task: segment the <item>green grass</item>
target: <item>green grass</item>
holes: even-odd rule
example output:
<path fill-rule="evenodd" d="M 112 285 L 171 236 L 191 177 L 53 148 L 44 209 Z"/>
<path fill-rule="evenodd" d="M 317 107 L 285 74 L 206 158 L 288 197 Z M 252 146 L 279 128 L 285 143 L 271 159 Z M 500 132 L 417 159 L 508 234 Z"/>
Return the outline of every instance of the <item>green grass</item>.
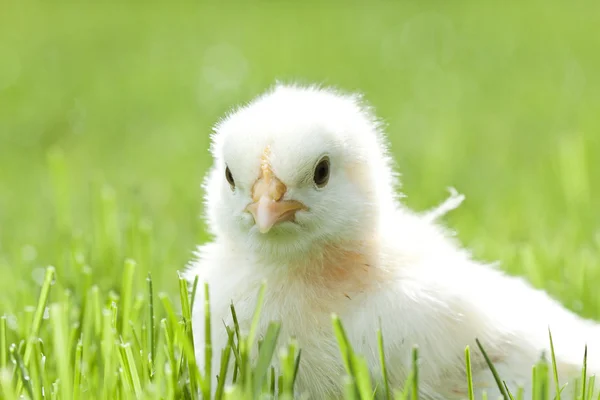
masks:
<path fill-rule="evenodd" d="M 43 3 L 9 0 L 0 2 L 0 317 L 0 390 L 5 399 L 21 394 L 38 399 L 42 390 L 49 398 L 167 397 L 211 390 L 205 371 L 198 371 L 192 349 L 187 288 L 177 277 L 197 244 L 208 239 L 202 219 L 200 182 L 211 161 L 207 153 L 209 129 L 230 106 L 249 100 L 278 79 L 323 83 L 363 92 L 385 121 L 409 206 L 425 211 L 445 197 L 449 185 L 466 195 L 466 202 L 445 220 L 480 260 L 499 261 L 503 269 L 544 288 L 570 308 L 587 317 L 600 318 L 600 161 L 600 35 L 600 7 L 593 1 L 504 3 L 502 7 L 476 1 L 352 4 L 331 3 L 230 5 L 142 4 Z M 239 364 L 235 397 L 277 387 L 290 394 L 299 350 L 294 343 L 281 354 L 263 340 L 258 364 L 248 364 L 247 352 L 255 343 L 230 326 L 231 351 L 215 355 Z M 347 383 L 347 398 L 363 398 L 372 388 L 362 362 L 343 341 L 343 326 L 335 321 L 342 356 L 351 373 Z M 532 370 L 540 400 L 555 381 L 550 362 Z M 273 376 L 266 359 L 284 357 L 282 377 Z M 419 381 L 416 372 L 399 395 L 410 399 Z M 204 287 L 196 287 L 194 307 L 204 307 Z M 278 326 L 273 324 L 268 337 L 277 337 Z M 215 363 L 210 372 L 224 374 Z"/>

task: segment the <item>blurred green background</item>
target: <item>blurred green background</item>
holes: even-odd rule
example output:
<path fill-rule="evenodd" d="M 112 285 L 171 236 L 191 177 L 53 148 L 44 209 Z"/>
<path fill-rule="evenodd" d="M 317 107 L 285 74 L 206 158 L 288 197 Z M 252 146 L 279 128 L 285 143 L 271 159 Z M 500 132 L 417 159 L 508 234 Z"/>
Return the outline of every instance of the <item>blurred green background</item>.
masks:
<path fill-rule="evenodd" d="M 106 288 L 119 288 L 124 257 L 138 260 L 140 280 L 151 269 L 159 290 L 173 291 L 177 284 L 176 270 L 183 268 L 196 244 L 208 239 L 204 233 L 201 181 L 211 161 L 207 150 L 210 128 L 230 107 L 248 101 L 278 80 L 325 84 L 363 93 L 384 120 L 410 207 L 423 211 L 445 199 L 449 185 L 466 195 L 466 202 L 445 221 L 483 261 L 501 261 L 501 267 L 549 290 L 571 308 L 587 316 L 600 317 L 600 159 L 600 9 L 597 2 L 372 2 L 281 2 L 213 4 L 141 2 L 96 4 L 89 2 L 21 2 L 4 0 L 0 5 L 0 308 L 7 312 L 34 303 L 44 266 L 55 265 L 62 285 L 78 295 L 84 264 L 92 268 L 94 281 Z"/>

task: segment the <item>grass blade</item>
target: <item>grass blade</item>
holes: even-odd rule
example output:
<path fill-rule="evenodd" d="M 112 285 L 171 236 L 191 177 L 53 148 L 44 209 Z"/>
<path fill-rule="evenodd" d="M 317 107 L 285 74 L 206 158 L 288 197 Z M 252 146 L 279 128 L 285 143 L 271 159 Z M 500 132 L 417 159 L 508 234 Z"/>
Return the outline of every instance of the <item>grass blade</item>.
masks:
<path fill-rule="evenodd" d="M 149 316 L 148 323 L 148 327 L 147 331 L 149 339 L 148 338 L 149 346 L 149 353 L 151 368 L 150 378 L 152 378 L 155 366 L 156 354 L 156 330 L 157 332 L 156 319 L 154 309 L 154 305 L 153 286 L 151 273 L 149 271 L 147 278 L 148 300 L 148 310 Z"/>
<path fill-rule="evenodd" d="M 510 396 L 508 394 L 507 390 L 500 377 L 491 360 L 488 356 L 480 342 L 479 339 L 475 339 L 478 346 L 487 364 L 490 369 L 504 400 L 510 400 Z"/>
<path fill-rule="evenodd" d="M 59 356 L 56 357 L 58 370 L 58 374 L 60 378 L 60 398 L 66 400 L 71 399 L 72 394 L 70 389 L 71 387 L 71 373 L 68 338 L 67 333 L 67 317 L 65 308 L 63 304 L 52 304 L 50 307 L 50 321 L 53 327 L 54 345 L 54 353 Z"/>
<path fill-rule="evenodd" d="M 266 284 L 267 283 L 263 282 L 259 290 L 257 301 L 254 313 L 251 324 L 250 330 L 246 341 L 250 344 L 254 343 L 258 328 L 261 313 L 266 289 Z"/>
<path fill-rule="evenodd" d="M 198 282 L 199 284 L 199 277 L 196 275 L 193 282 L 192 290 L 191 295 L 191 300 L 190 298 L 191 303 L 190 307 L 193 312 L 193 309 L 196 297 Z"/>
<path fill-rule="evenodd" d="M 473 382 L 472 370 L 470 352 L 470 347 L 466 345 L 465 351 L 466 369 L 468 388 L 468 392 L 469 400 L 473 400 L 475 399 L 474 395 Z"/>
<path fill-rule="evenodd" d="M 334 329 L 335 334 L 346 371 L 354 388 L 354 397 L 360 398 L 359 389 L 355 380 L 356 373 L 352 359 L 352 350 L 348 339 L 344 329 L 341 321 L 337 315 L 333 314 L 332 317 Z"/>
<path fill-rule="evenodd" d="M 258 360 L 255 368 L 253 372 L 253 386 L 255 399 L 257 397 L 262 387 L 268 372 L 276 347 L 281 327 L 279 323 L 271 323 L 268 327 L 266 334 L 259 351 Z"/>
<path fill-rule="evenodd" d="M 15 363 L 21 379 L 20 381 L 23 385 L 26 390 L 28 395 L 32 399 L 34 398 L 33 389 L 28 371 L 17 349 L 17 346 L 13 344 L 10 349 L 11 355 L 13 358 Z"/>
<path fill-rule="evenodd" d="M 561 400 L 561 392 L 558 374 L 556 359 L 555 355 L 555 351 L 552 334 L 550 329 L 548 326 L 548 330 L 550 345 L 551 353 L 551 357 L 553 373 L 553 379 L 555 383 L 555 391 L 556 389 L 555 398 L 557 400 Z"/>
<path fill-rule="evenodd" d="M 377 332 L 378 346 L 379 356 L 383 382 L 384 382 L 385 396 L 385 400 L 392 400 L 392 397 L 387 372 L 385 356 L 384 351 L 384 345 L 383 336 L 381 328 L 381 323 L 380 327 Z"/>
<path fill-rule="evenodd" d="M 299 348 L 298 353 L 298 354 L 295 360 L 294 371 L 294 373 L 292 381 L 292 386 L 294 386 L 297 378 L 300 365 L 302 351 Z"/>
<path fill-rule="evenodd" d="M 74 370 L 73 389 L 73 400 L 77 400 L 80 398 L 80 394 L 82 366 L 82 357 L 83 347 L 82 342 L 83 341 L 79 340 L 76 347 L 74 363 L 73 372 Z"/>
<path fill-rule="evenodd" d="M 223 395 L 223 391 L 225 386 L 230 357 L 232 350 L 232 346 L 234 334 L 232 330 L 228 329 L 227 332 L 228 336 L 228 340 L 226 346 L 222 351 L 221 358 L 220 369 L 217 382 L 217 386 L 215 394 L 215 399 L 220 400 Z"/>
<path fill-rule="evenodd" d="M 129 343 L 125 343 L 122 347 L 125 354 L 124 358 L 128 372 L 132 382 L 134 391 L 137 399 L 139 399 L 143 397 L 142 387 L 139 375 L 137 369 L 131 345 Z"/>
<path fill-rule="evenodd" d="M 332 317 L 334 328 L 334 330 L 340 350 L 346 371 L 350 375 L 352 375 L 352 369 L 350 357 L 350 348 L 348 339 L 344 330 L 341 322 L 338 316 L 334 314 Z"/>
<path fill-rule="evenodd" d="M 0 370 L 4 369 L 7 365 L 8 361 L 8 337 L 7 320 L 6 316 L 1 316 L 0 319 Z"/>
<path fill-rule="evenodd" d="M 585 399 L 586 397 L 586 393 L 587 373 L 587 354 L 588 350 L 587 343 L 585 346 L 582 373 L 582 384 L 581 399 Z"/>
<path fill-rule="evenodd" d="M 418 348 L 416 345 L 414 348 L 413 346 L 412 357 L 412 369 L 413 373 L 412 378 L 413 376 L 412 393 L 412 398 L 413 400 L 417 400 L 419 397 L 418 382 L 419 378 L 418 363 Z"/>
<path fill-rule="evenodd" d="M 25 364 L 29 363 L 34 343 L 34 341 L 38 336 L 47 302 L 49 297 L 50 289 L 54 279 L 55 271 L 54 267 L 47 267 L 45 275 L 38 301 L 37 307 L 36 307 L 32 323 L 29 339 L 26 344 L 23 360 Z"/>
<path fill-rule="evenodd" d="M 207 387 L 205 395 L 205 398 L 209 397 L 211 392 L 212 374 L 212 344 L 211 321 L 210 299 L 209 294 L 209 288 L 208 283 L 205 283 L 204 288 L 205 298 L 204 307 L 205 323 L 204 321 L 205 335 L 205 350 L 204 348 L 205 356 L 205 374 Z M 197 285 L 197 276 L 195 282 Z M 191 328 L 190 330 L 190 336 L 191 334 Z M 190 312 L 191 314 L 191 307 Z"/>

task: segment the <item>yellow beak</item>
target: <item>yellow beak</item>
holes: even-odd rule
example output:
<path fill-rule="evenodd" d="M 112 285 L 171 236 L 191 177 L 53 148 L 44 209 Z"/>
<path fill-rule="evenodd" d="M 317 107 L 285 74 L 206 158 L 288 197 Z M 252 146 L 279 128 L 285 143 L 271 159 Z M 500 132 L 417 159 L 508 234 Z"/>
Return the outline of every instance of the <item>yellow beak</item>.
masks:
<path fill-rule="evenodd" d="M 284 183 L 277 178 L 268 167 L 262 167 L 262 177 L 256 181 L 252 189 L 252 196 L 253 202 L 245 209 L 252 214 L 258 228 L 261 233 L 267 233 L 275 224 L 285 221 L 291 221 L 295 219 L 295 214 L 298 210 L 307 209 L 305 205 L 300 202 L 292 200 L 282 200 L 287 188 Z"/>

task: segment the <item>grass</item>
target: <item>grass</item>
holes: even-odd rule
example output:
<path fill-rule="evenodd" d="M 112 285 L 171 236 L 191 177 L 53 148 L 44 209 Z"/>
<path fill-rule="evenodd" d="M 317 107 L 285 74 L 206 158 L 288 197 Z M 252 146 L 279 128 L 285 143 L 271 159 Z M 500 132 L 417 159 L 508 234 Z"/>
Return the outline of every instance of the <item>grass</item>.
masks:
<path fill-rule="evenodd" d="M 3 397 L 58 398 L 158 397 L 172 398 L 213 391 L 233 399 L 278 387 L 291 394 L 300 349 L 292 342 L 281 354 L 263 339 L 258 363 L 248 363 L 247 351 L 258 343 L 229 326 L 230 350 L 216 356 L 237 365 L 235 393 L 210 387 L 209 372 L 196 369 L 189 320 L 190 307 L 204 307 L 204 287 L 196 287 L 193 303 L 184 294 L 190 289 L 176 275 L 190 257 L 193 246 L 208 239 L 202 219 L 200 182 L 209 164 L 208 136 L 211 126 L 231 106 L 250 99 L 279 78 L 321 82 L 363 92 L 385 121 L 409 206 L 424 211 L 446 196 L 445 187 L 453 186 L 466 195 L 466 202 L 445 220 L 480 260 L 498 260 L 505 271 L 528 279 L 583 316 L 600 319 L 600 226 L 600 139 L 597 112 L 600 107 L 600 39 L 596 33 L 600 17 L 595 1 L 573 5 L 558 1 L 509 3 L 501 9 L 485 2 L 375 3 L 371 5 L 326 3 L 241 5 L 137 4 L 45 3 L 5 0 L 0 6 L 0 309 L 0 389 Z M 348 371 L 347 398 L 363 398 L 374 390 L 360 358 L 344 341 L 343 321 L 333 320 Z M 557 384 L 551 360 L 532 367 L 536 400 Z M 395 395 L 392 388 L 377 388 L 383 393 L 411 399 L 419 383 L 417 369 L 401 393 Z M 283 357 L 282 377 L 274 376 L 266 360 Z M 582 379 L 587 384 L 564 389 L 590 392 L 594 380 Z M 275 338 L 280 330 L 274 322 L 267 337 Z M 226 373 L 215 363 L 210 373 Z"/>

